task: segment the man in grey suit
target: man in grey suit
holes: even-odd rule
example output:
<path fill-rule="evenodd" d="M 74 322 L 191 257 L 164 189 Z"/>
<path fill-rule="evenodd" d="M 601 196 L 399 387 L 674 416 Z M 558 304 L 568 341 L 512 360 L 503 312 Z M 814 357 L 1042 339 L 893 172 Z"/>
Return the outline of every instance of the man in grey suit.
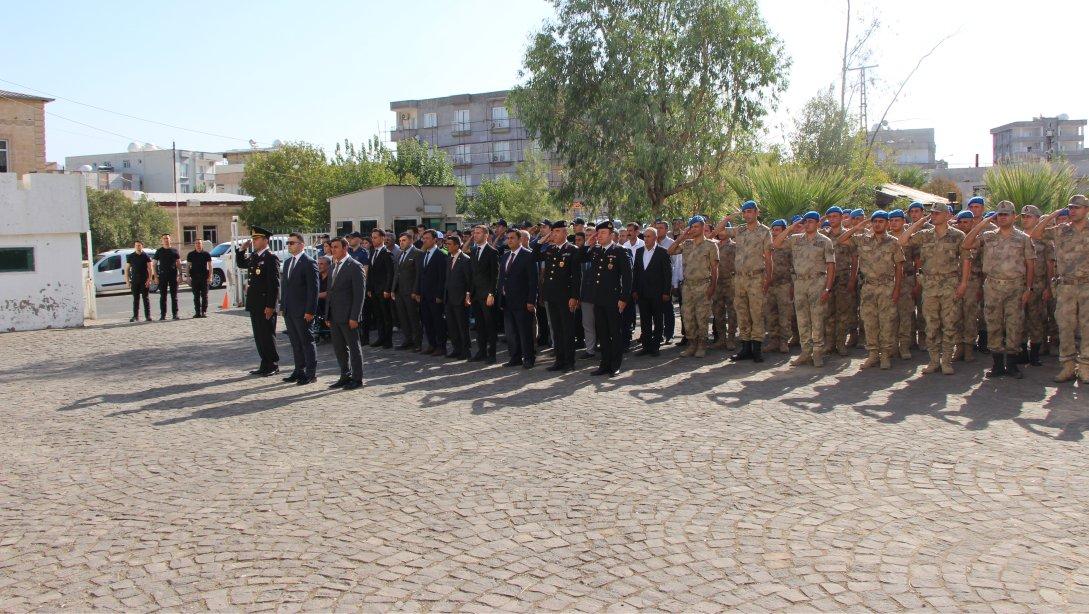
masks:
<path fill-rule="evenodd" d="M 292 346 L 295 367 L 290 375 L 284 378 L 285 383 L 293 381 L 298 385 L 306 385 L 316 381 L 316 350 L 311 325 L 317 310 L 319 283 L 317 264 L 304 253 L 305 241 L 299 233 L 291 233 L 287 241 L 287 248 L 290 254 L 283 266 L 280 285 L 281 293 L 280 305 L 289 338 Z"/>
<path fill-rule="evenodd" d="M 400 329 L 405 336 L 405 340 L 397 349 L 419 351 L 422 347 L 422 329 L 419 303 L 414 300 L 412 295 L 416 292 L 419 274 L 422 268 L 423 252 L 412 245 L 413 238 L 411 233 L 405 232 L 398 239 L 401 250 L 400 255 L 396 258 L 394 277 L 391 289 L 395 304 Z"/>
<path fill-rule="evenodd" d="M 365 279 L 362 267 L 356 260 L 347 255 L 347 242 L 341 238 L 331 240 L 331 254 L 333 262 L 328 284 L 326 304 L 327 308 L 326 316 L 331 328 L 331 339 L 341 371 L 341 378 L 329 388 L 356 389 L 362 387 L 362 352 L 358 330 L 362 317 L 362 311 L 365 292 Z"/>

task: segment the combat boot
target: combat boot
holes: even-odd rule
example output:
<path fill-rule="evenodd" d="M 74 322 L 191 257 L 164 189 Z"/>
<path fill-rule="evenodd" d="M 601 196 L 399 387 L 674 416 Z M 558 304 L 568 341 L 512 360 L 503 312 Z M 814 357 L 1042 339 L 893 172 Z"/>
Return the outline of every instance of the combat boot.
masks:
<path fill-rule="evenodd" d="M 1076 375 L 1076 366 L 1074 360 L 1067 360 L 1062 363 L 1062 367 L 1060 371 L 1053 379 L 1054 382 L 1061 383 L 1068 382 L 1074 380 Z"/>
<path fill-rule="evenodd" d="M 948 355 L 943 355 L 940 361 L 940 367 L 943 374 L 947 375 L 951 375 L 955 373 Z"/>
<path fill-rule="evenodd" d="M 750 341 L 750 348 L 753 362 L 758 363 L 764 362 L 762 355 L 762 341 Z"/>
<path fill-rule="evenodd" d="M 801 366 L 812 363 L 812 357 L 810 353 L 803 350 L 801 354 L 795 358 L 790 362 L 791 366 Z"/>
<path fill-rule="evenodd" d="M 1029 346 L 1029 351 L 1028 364 L 1032 366 L 1043 366 L 1040 360 L 1041 344 L 1037 343 L 1031 343 Z"/>
<path fill-rule="evenodd" d="M 975 362 L 974 347 L 969 343 L 965 343 L 967 344 L 963 344 L 963 362 Z"/>
<path fill-rule="evenodd" d="M 880 364 L 879 368 L 882 370 L 886 370 L 891 369 L 891 358 L 889 353 L 882 352 L 880 359 Z"/>
<path fill-rule="evenodd" d="M 862 369 L 866 369 L 871 368 L 877 366 L 880 362 L 880 357 L 878 352 L 870 351 L 866 359 L 859 368 Z"/>
<path fill-rule="evenodd" d="M 735 362 L 752 358 L 752 350 L 750 341 L 743 340 L 741 343 L 741 349 L 738 354 L 731 356 L 730 360 Z"/>
<path fill-rule="evenodd" d="M 922 372 L 925 374 L 932 374 L 937 372 L 940 368 L 940 357 L 938 353 L 931 351 L 930 354 L 930 358 L 929 362 L 926 367 L 924 367 Z"/>
<path fill-rule="evenodd" d="M 1003 354 L 1005 361 L 1006 374 L 1016 379 L 1022 379 L 1023 375 L 1019 370 L 1017 365 L 1018 363 L 1018 354 Z"/>
<path fill-rule="evenodd" d="M 953 361 L 963 360 L 964 359 L 966 343 L 957 343 L 951 359 Z"/>
<path fill-rule="evenodd" d="M 696 351 L 697 347 L 697 342 L 694 340 L 690 340 L 686 339 L 687 343 L 685 348 L 680 355 L 684 357 L 690 357 L 694 355 Z"/>
<path fill-rule="evenodd" d="M 814 367 L 824 367 L 824 351 L 814 351 L 812 354 L 812 363 Z"/>
<path fill-rule="evenodd" d="M 695 345 L 695 349 L 694 356 L 698 358 L 702 358 L 706 356 L 706 341 L 703 339 L 698 339 Z"/>
<path fill-rule="evenodd" d="M 993 365 L 991 370 L 987 372 L 985 377 L 990 378 L 997 378 L 1006 375 L 1006 369 L 1002 354 L 996 352 L 992 354 Z"/>
<path fill-rule="evenodd" d="M 910 349 L 910 343 L 901 343 L 899 349 L 899 357 L 904 360 L 911 360 L 912 356 Z"/>

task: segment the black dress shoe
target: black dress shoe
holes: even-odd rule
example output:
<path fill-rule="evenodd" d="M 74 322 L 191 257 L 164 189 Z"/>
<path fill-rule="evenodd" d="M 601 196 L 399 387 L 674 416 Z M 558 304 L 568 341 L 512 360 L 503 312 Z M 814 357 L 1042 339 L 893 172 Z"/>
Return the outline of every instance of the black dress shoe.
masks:
<path fill-rule="evenodd" d="M 280 373 L 278 366 L 273 365 L 272 367 L 263 373 L 259 373 L 258 375 L 264 377 L 268 377 Z"/>
<path fill-rule="evenodd" d="M 249 371 L 250 375 L 262 376 L 267 373 L 269 369 L 264 366 L 257 368 L 259 369 Z"/>
<path fill-rule="evenodd" d="M 342 388 L 352 381 L 348 378 L 342 377 L 328 387 L 331 389 Z"/>
<path fill-rule="evenodd" d="M 485 357 L 482 353 L 477 353 L 472 355 L 467 359 L 471 362 L 484 361 Z"/>
<path fill-rule="evenodd" d="M 166 317 L 164 313 L 163 315 L 160 316 L 159 321 L 165 321 Z"/>
<path fill-rule="evenodd" d="M 515 367 L 520 365 L 523 363 L 519 360 L 510 360 L 508 362 L 504 363 L 504 365 L 502 366 L 509 367 Z"/>
<path fill-rule="evenodd" d="M 295 383 L 300 386 L 309 384 L 317 382 L 317 376 L 304 376 L 298 379 L 297 379 Z"/>
<path fill-rule="evenodd" d="M 282 377 L 282 381 L 287 382 L 292 382 L 301 379 L 301 377 L 298 373 L 294 372 L 287 377 L 283 378 Z"/>
<path fill-rule="evenodd" d="M 574 365 L 566 364 L 560 369 L 561 372 L 566 373 L 576 370 L 575 369 Z"/>
<path fill-rule="evenodd" d="M 383 343 L 381 340 L 377 340 L 374 342 L 369 344 L 369 347 L 377 348 L 383 345 Z"/>
<path fill-rule="evenodd" d="M 130 318 L 129 322 L 135 322 L 139 319 L 135 317 L 132 318 Z"/>
<path fill-rule="evenodd" d="M 640 357 L 651 355 L 653 355 L 651 351 L 645 348 L 642 349 L 634 355 Z"/>
<path fill-rule="evenodd" d="M 364 385 L 359 381 L 351 380 L 343 386 L 343 390 L 352 390 L 361 388 Z"/>
<path fill-rule="evenodd" d="M 605 375 L 610 378 L 619 375 L 620 371 L 620 369 L 615 369 L 617 370 L 608 371 Z"/>
<path fill-rule="evenodd" d="M 385 349 L 391 349 L 394 347 L 391 341 L 386 343 L 384 343 L 381 347 Z"/>
<path fill-rule="evenodd" d="M 489 355 L 484 361 L 488 364 L 496 364 L 497 360 L 495 355 Z"/>
<path fill-rule="evenodd" d="M 178 315 L 177 314 L 173 314 L 172 317 L 173 320 L 178 320 L 180 319 Z"/>
<path fill-rule="evenodd" d="M 606 369 L 602 368 L 599 367 L 599 368 L 591 372 L 590 375 L 594 376 L 598 376 L 605 375 L 611 372 Z"/>
<path fill-rule="evenodd" d="M 596 354 L 588 352 L 583 352 L 579 355 L 579 359 L 592 359 L 596 357 Z"/>
<path fill-rule="evenodd" d="M 462 355 L 456 352 L 452 351 L 450 352 L 445 354 L 445 357 L 449 359 L 460 359 Z"/>
<path fill-rule="evenodd" d="M 533 368 L 535 363 L 532 361 L 526 361 L 522 363 L 523 368 L 525 369 L 529 369 Z"/>
<path fill-rule="evenodd" d="M 560 371 L 564 368 L 563 364 L 556 363 L 545 369 L 548 371 L 553 372 Z"/>
<path fill-rule="evenodd" d="M 403 343 L 397 346 L 396 345 L 396 349 L 401 350 L 407 350 L 413 348 L 412 344 L 408 343 Z"/>

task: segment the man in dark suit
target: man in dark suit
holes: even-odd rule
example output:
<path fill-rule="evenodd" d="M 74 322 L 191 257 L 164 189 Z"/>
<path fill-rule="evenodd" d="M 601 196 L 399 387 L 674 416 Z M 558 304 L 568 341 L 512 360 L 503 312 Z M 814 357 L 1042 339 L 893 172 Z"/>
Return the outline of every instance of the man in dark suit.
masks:
<path fill-rule="evenodd" d="M 546 310 L 554 343 L 555 360 L 549 371 L 569 371 L 575 367 L 575 330 L 574 313 L 577 308 L 581 279 L 581 274 L 579 250 L 567 241 L 566 221 L 557 221 L 550 224 L 549 236 L 541 241 L 536 255 L 537 259 L 544 262 L 540 293 Z"/>
<path fill-rule="evenodd" d="M 538 293 L 538 279 L 536 258 L 529 250 L 522 247 L 523 238 L 528 242 L 528 233 L 523 230 L 510 230 L 507 235 L 507 245 L 510 251 L 506 255 L 500 265 L 497 284 L 498 301 L 503 308 L 506 336 L 511 359 L 504 366 L 516 366 L 520 364 L 527 369 L 532 368 L 535 360 L 534 335 L 533 325 Z M 494 303 L 494 297 L 489 297 L 489 305 Z"/>
<path fill-rule="evenodd" d="M 445 237 L 445 245 L 449 254 L 450 263 L 447 271 L 445 283 L 445 314 L 446 324 L 452 346 L 451 352 L 447 354 L 447 358 L 470 359 L 471 340 L 469 332 L 468 310 L 471 303 L 472 275 L 472 266 L 470 258 L 461 251 L 461 238 L 453 234 Z"/>
<path fill-rule="evenodd" d="M 672 309 L 670 296 L 672 271 L 669 253 L 657 241 L 657 229 L 649 226 L 644 232 L 644 246 L 636 250 L 633 280 L 633 298 L 638 304 L 643 348 L 637 355 L 658 356 L 663 337 L 663 328 L 666 309 Z"/>
<path fill-rule="evenodd" d="M 448 256 L 439 249 L 437 231 L 428 228 L 422 235 L 422 247 L 423 255 L 414 298 L 419 304 L 421 321 L 430 349 L 421 353 L 437 356 L 444 356 L 446 352 L 446 325 L 444 315 L 444 297 L 448 264 Z"/>
<path fill-rule="evenodd" d="M 620 372 L 624 346 L 622 331 L 621 314 L 631 299 L 631 283 L 630 252 L 613 241 L 613 222 L 605 221 L 596 225 L 595 245 L 584 248 L 584 256 L 590 259 L 590 266 L 584 274 L 590 277 L 589 293 L 594 306 L 594 316 L 597 338 L 601 348 L 600 367 L 591 374 L 613 377 Z"/>
<path fill-rule="evenodd" d="M 339 238 L 331 240 L 331 254 L 333 261 L 326 298 L 327 320 L 331 327 L 331 339 L 341 372 L 341 377 L 330 388 L 356 389 L 362 387 L 362 359 L 361 344 L 358 330 L 362 316 L 362 308 L 366 286 L 362 266 L 348 255 L 346 240 Z"/>
<path fill-rule="evenodd" d="M 375 248 L 370 268 L 368 282 L 368 302 L 371 306 L 378 338 L 370 347 L 392 348 L 393 306 L 391 291 L 394 275 L 394 263 L 392 255 L 386 246 L 385 233 L 382 229 L 376 228 L 371 232 L 372 244 Z"/>
<path fill-rule="evenodd" d="M 422 336 L 419 304 L 413 297 L 416 291 L 421 262 L 423 254 L 412 245 L 412 234 L 406 230 L 398 239 L 401 252 L 396 261 L 393 280 L 391 287 L 391 294 L 394 300 L 400 329 L 405 337 L 403 343 L 397 348 L 420 351 L 422 342 Z"/>
<path fill-rule="evenodd" d="M 236 261 L 238 266 L 247 268 L 248 287 L 246 294 L 246 308 L 249 313 L 254 338 L 261 361 L 259 368 L 249 373 L 265 377 L 278 373 L 279 356 L 275 346 L 276 307 L 279 297 L 280 267 L 279 258 L 268 249 L 268 241 L 272 233 L 258 226 L 252 226 L 251 231 L 251 239 L 240 248 L 236 249 Z"/>
<path fill-rule="evenodd" d="M 499 314 L 495 306 L 488 306 L 487 299 L 494 296 L 498 279 L 499 253 L 488 241 L 488 229 L 481 224 L 473 228 L 472 234 L 474 243 L 471 249 L 472 279 L 472 309 L 477 328 L 478 351 L 470 360 L 474 361 L 483 360 L 489 363 L 495 363 L 497 337 L 497 328 L 500 321 Z"/>
<path fill-rule="evenodd" d="M 316 381 L 316 349 L 311 328 L 311 323 L 316 315 L 319 290 L 319 280 L 317 264 L 304 253 L 305 241 L 299 233 L 291 233 L 287 241 L 287 248 L 290 255 L 283 267 L 280 305 L 288 335 L 292 345 L 294 364 L 294 370 L 284 381 L 294 381 L 300 386 Z"/>

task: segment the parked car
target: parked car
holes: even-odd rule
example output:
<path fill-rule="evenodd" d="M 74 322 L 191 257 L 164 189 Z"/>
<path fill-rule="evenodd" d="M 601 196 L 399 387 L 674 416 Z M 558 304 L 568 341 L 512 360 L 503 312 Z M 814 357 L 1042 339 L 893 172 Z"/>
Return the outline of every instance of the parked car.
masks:
<path fill-rule="evenodd" d="M 93 266 L 93 270 L 96 293 L 119 290 L 127 290 L 124 270 L 127 256 L 136 250 L 130 248 L 112 250 L 98 254 Z M 157 284 L 152 282 L 150 292 L 157 293 Z M 152 257 L 154 251 L 144 250 Z"/>

